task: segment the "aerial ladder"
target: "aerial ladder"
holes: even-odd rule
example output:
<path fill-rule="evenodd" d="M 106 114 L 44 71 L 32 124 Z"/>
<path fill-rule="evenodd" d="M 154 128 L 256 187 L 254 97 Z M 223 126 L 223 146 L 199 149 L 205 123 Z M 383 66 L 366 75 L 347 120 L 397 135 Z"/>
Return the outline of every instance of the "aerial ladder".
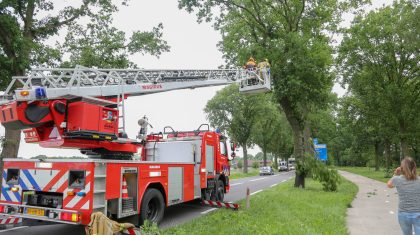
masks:
<path fill-rule="evenodd" d="M 270 73 L 269 68 L 256 70 L 236 69 L 194 70 L 157 70 L 135 69 L 99 69 L 77 66 L 73 68 L 34 68 L 25 76 L 15 76 L 3 94 L 3 98 L 0 102 L 0 122 L 7 128 L 24 131 L 26 143 L 38 143 L 41 147 L 58 148 L 75 148 L 80 149 L 82 153 L 95 157 L 118 159 L 130 159 L 138 150 L 141 145 L 142 140 L 128 138 L 125 132 L 124 109 L 124 100 L 130 96 L 137 96 L 182 89 L 190 89 L 239 83 L 239 91 L 246 94 L 267 92 L 271 90 Z"/>

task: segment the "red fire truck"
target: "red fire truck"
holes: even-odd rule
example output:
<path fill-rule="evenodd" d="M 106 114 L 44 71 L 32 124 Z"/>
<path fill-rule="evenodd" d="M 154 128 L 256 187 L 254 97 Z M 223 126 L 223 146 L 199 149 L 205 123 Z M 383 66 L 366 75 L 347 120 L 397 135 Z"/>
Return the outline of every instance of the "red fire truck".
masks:
<path fill-rule="evenodd" d="M 165 127 L 162 133 L 147 133 L 148 122 L 146 118 L 139 120 L 140 130 L 136 139 L 129 139 L 125 132 L 124 111 L 124 101 L 126 97 L 180 89 L 220 85 L 236 82 L 241 82 L 241 91 L 247 93 L 264 92 L 270 90 L 269 71 L 247 71 L 239 69 L 227 70 L 158 70 L 90 69 L 79 66 L 74 69 L 35 69 L 23 77 L 15 77 L 5 92 L 0 109 L 0 122 L 7 128 L 23 130 L 26 142 L 35 143 L 48 148 L 76 148 L 90 157 L 86 159 L 52 160 L 4 159 L 4 166 L 0 204 L 0 215 L 73 224 L 89 224 L 91 213 L 99 211 L 118 221 L 126 221 L 140 226 L 145 220 L 159 223 L 163 217 L 165 207 L 199 198 L 209 200 L 223 201 L 224 196 L 229 190 L 229 161 L 234 155 L 229 155 L 225 136 L 210 130 L 209 125 L 202 125 L 194 131 L 176 131 L 169 127 Z M 135 154 L 141 158 L 135 159 Z"/>

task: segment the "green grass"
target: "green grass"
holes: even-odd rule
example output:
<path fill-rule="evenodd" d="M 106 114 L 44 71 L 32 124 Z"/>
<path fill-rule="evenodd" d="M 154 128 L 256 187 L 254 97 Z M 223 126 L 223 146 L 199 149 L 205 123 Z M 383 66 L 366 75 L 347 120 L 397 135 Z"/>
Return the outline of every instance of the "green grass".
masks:
<path fill-rule="evenodd" d="M 381 181 L 386 183 L 391 177 L 385 177 L 385 172 L 383 168 L 376 172 L 374 168 L 362 167 L 337 167 L 338 170 L 342 170 L 357 174 L 376 180 Z M 419 168 L 417 168 L 417 170 L 420 174 Z M 391 175 L 392 177 L 392 172 Z"/>
<path fill-rule="evenodd" d="M 230 177 L 228 177 L 232 180 L 233 179 L 237 179 L 247 177 L 259 175 L 259 169 L 249 168 L 248 169 L 248 173 L 246 174 L 242 172 L 242 169 L 232 169 L 230 173 Z"/>
<path fill-rule="evenodd" d="M 211 235 L 218 234 L 240 235 L 269 234 L 347 234 L 347 229 L 345 224 L 346 210 L 350 205 L 358 189 L 356 185 L 344 179 L 339 187 L 338 192 L 323 192 L 321 184 L 307 178 L 306 185 L 306 189 L 300 189 L 294 188 L 292 180 L 274 187 L 265 190 L 251 197 L 251 207 L 245 210 L 245 200 L 239 202 L 241 207 L 238 211 L 234 211 L 226 209 L 220 209 L 200 218 L 195 219 L 191 222 L 162 231 L 162 234 L 176 234 L 180 235 L 185 234 L 207 234 Z"/>

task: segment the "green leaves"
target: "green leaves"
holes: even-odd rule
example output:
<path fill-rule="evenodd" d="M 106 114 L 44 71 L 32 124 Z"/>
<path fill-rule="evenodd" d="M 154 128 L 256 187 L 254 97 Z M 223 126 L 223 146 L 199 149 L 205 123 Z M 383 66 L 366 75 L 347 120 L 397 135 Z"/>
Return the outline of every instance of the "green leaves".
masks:
<path fill-rule="evenodd" d="M 128 39 L 126 33 L 112 26 L 112 15 L 108 14 L 102 14 L 92 18 L 91 22 L 85 25 L 79 24 L 74 24 L 69 27 L 65 42 L 60 48 L 65 55 L 69 55 L 70 60 L 65 62 L 62 66 L 67 67 L 73 67 L 78 64 L 89 67 L 112 68 L 121 68 L 136 67 L 136 65 L 129 60 L 129 55 L 139 53 L 144 54 L 146 53 L 157 56 L 164 52 L 169 51 L 169 47 L 166 41 L 162 40 L 162 31 L 163 27 L 161 23 L 150 31 L 134 31 Z"/>
<path fill-rule="evenodd" d="M 403 155 L 409 155 L 408 149 L 404 148 L 406 141 L 410 142 L 417 138 L 420 128 L 418 121 L 418 113 L 420 100 L 419 57 L 420 26 L 415 18 L 420 16 L 419 6 L 410 1 L 399 1 L 390 6 L 384 7 L 366 14 L 361 14 L 356 17 L 350 28 L 346 30 L 343 41 L 339 49 L 338 61 L 341 65 L 340 70 L 343 77 L 343 83 L 347 85 L 354 99 L 354 107 L 358 112 L 356 120 L 367 127 L 365 132 L 372 136 L 372 141 L 388 139 L 394 139 L 396 134 L 403 147 Z M 409 141 L 408 137 L 413 135 L 414 139 Z"/>
<path fill-rule="evenodd" d="M 163 30 L 163 26 L 161 23 L 156 27 L 154 27 L 152 31 L 148 32 L 142 32 L 138 31 L 134 32 L 130 38 L 130 41 L 127 46 L 128 51 L 132 54 L 137 53 L 148 53 L 152 55 L 159 56 L 163 52 L 167 52 L 170 48 L 166 41 L 161 39 L 163 35 L 161 31 Z"/>

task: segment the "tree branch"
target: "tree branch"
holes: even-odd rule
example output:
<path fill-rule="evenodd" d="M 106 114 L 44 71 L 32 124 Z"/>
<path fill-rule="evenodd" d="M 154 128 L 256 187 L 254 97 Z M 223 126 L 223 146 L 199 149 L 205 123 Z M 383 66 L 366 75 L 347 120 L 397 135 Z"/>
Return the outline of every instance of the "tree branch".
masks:
<path fill-rule="evenodd" d="M 22 6 L 22 1 L 20 0 L 16 1 L 18 2 L 17 5 L 18 3 L 18 7 L 17 11 L 20 16 L 25 23 L 26 19 L 24 15 L 22 9 L 23 11 Z"/>
<path fill-rule="evenodd" d="M 298 29 L 298 26 L 301 19 L 303 15 L 303 13 L 305 9 L 305 5 L 306 1 L 304 0 L 302 0 L 302 6 L 298 16 L 297 17 L 295 24 L 296 30 Z"/>
<path fill-rule="evenodd" d="M 16 54 L 12 46 L 12 40 L 10 36 L 10 33 L 5 29 L 3 24 L 0 24 L 0 40 L 1 40 L 3 45 L 3 49 L 9 59 L 16 59 Z"/>
<path fill-rule="evenodd" d="M 252 11 L 245 7 L 239 4 L 233 3 L 235 2 L 221 0 L 221 4 L 222 3 L 227 7 L 233 10 L 235 9 L 230 5 L 232 5 L 240 9 L 241 9 L 250 15 L 253 20 L 261 27 L 263 27 L 262 28 L 264 32 L 265 24 L 264 26 L 263 22 L 259 21 L 257 17 L 252 13 Z"/>

